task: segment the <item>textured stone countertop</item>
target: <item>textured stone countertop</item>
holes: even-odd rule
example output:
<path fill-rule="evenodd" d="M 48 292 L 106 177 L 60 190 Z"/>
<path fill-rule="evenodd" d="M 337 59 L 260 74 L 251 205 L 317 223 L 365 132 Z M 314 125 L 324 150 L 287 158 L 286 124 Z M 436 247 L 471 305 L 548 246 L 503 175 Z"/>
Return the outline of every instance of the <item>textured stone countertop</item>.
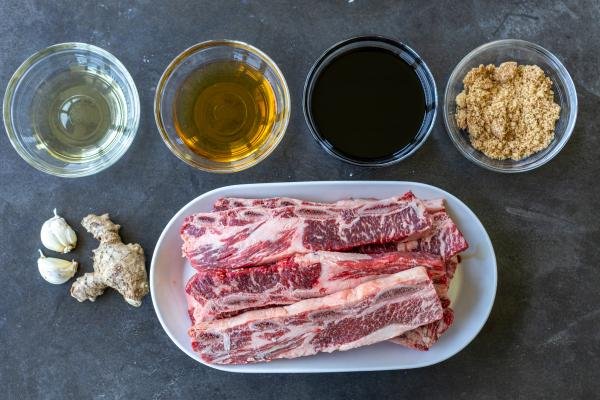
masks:
<path fill-rule="evenodd" d="M 129 70 L 139 89 L 142 116 L 138 134 L 130 150 L 116 165 L 94 176 L 72 180 L 48 176 L 29 167 L 14 151 L 5 134 L 0 135 L 0 370 L 0 398 L 81 399 L 170 399 L 179 398 L 226 399 L 515 399 L 598 398 L 600 391 L 598 360 L 600 356 L 600 274 L 599 263 L 600 192 L 598 188 L 600 135 L 600 3 L 596 1 L 499 2 L 344 1 L 89 1 L 1 1 L 0 6 L 0 92 L 20 63 L 32 53 L 51 44 L 69 41 L 87 42 L 105 48 L 119 58 Z M 160 233 L 174 213 L 194 197 L 217 187 L 242 183 L 316 180 L 412 180 L 439 186 L 463 200 L 480 217 L 494 243 L 499 269 L 498 295 L 489 320 L 477 338 L 459 354 L 438 365 L 417 370 L 305 375 L 243 375 L 217 371 L 191 360 L 170 341 L 157 320 L 149 296 L 138 310 L 129 306 L 112 290 L 94 302 L 78 303 L 68 295 L 69 285 L 47 285 L 36 272 L 39 227 L 57 206 L 78 231 L 81 244 L 73 254 L 87 271 L 91 269 L 90 252 L 97 244 L 78 224 L 89 212 L 109 212 L 122 227 L 125 241 L 142 243 L 149 260 Z M 436 79 L 441 98 L 452 67 L 468 52 L 482 43 L 501 38 L 518 38 L 535 42 L 551 50 L 562 60 L 573 77 L 579 96 L 579 115 L 572 139 L 554 160 L 536 171 L 517 175 L 502 175 L 479 168 L 462 157 L 448 139 L 440 114 L 428 142 L 410 159 L 395 166 L 379 169 L 358 168 L 330 158 L 311 137 L 300 108 L 304 80 L 312 63 L 328 46 L 350 36 L 366 32 L 392 36 L 412 46 L 426 60 Z M 231 38 L 248 42 L 267 52 L 283 70 L 291 91 L 293 109 L 287 134 L 275 152 L 257 167 L 231 175 L 208 174 L 190 168 L 171 154 L 159 138 L 152 113 L 155 85 L 170 59 L 192 44 L 213 38 Z"/>

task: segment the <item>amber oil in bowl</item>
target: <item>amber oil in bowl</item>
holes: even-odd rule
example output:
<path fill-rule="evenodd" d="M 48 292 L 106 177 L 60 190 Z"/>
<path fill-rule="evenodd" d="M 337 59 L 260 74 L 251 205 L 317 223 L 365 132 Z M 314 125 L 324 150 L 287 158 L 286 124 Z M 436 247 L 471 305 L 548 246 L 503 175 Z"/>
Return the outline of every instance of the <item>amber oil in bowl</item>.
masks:
<path fill-rule="evenodd" d="M 187 50 L 175 59 L 164 73 L 158 86 L 155 102 L 155 117 L 163 139 L 174 154 L 189 164 L 206 171 L 217 172 L 235 172 L 252 166 L 268 156 L 282 138 L 289 118 L 289 93 L 283 76 L 271 59 L 259 50 L 244 43 L 232 41 L 212 41 L 198 44 Z"/>
<path fill-rule="evenodd" d="M 211 64 L 192 73 L 184 82 L 176 97 L 174 107 L 175 128 L 179 136 L 190 149 L 200 156 L 219 162 L 230 162 L 242 159 L 260 147 L 267 139 L 275 121 L 276 104 L 274 91 L 270 83 L 260 72 L 240 61 L 219 61 Z"/>

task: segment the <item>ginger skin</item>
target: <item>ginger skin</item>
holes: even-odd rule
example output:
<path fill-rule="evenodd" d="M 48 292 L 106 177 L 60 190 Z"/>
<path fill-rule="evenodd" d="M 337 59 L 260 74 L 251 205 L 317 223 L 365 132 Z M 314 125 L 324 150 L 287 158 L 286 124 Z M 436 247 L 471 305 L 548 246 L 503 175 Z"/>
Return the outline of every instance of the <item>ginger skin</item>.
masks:
<path fill-rule="evenodd" d="M 141 305 L 143 297 L 148 293 L 149 289 L 143 249 L 139 244 L 124 244 L 118 232 L 120 225 L 114 224 L 109 218 L 108 213 L 101 216 L 90 214 L 82 220 L 81 225 L 100 242 L 99 247 L 93 251 L 93 273 L 87 273 L 77 279 L 71 287 L 71 295 L 80 302 L 87 300 L 94 301 L 108 286 L 119 292 L 129 304 L 137 307 Z"/>

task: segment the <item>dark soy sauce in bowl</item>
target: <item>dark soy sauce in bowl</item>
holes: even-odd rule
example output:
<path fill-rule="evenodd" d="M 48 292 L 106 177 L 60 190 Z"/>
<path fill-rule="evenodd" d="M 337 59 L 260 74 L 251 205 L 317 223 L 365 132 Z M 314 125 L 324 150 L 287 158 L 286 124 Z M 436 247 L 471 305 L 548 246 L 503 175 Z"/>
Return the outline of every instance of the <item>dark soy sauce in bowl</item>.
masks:
<path fill-rule="evenodd" d="M 323 55 L 311 71 L 305 89 L 304 109 L 309 126 L 314 136 L 329 153 L 345 161 L 361 165 L 388 165 L 397 162 L 413 153 L 425 140 L 434 121 L 437 99 L 433 78 L 420 58 L 409 48 L 390 39 L 375 37 L 351 39 L 335 46 Z"/>

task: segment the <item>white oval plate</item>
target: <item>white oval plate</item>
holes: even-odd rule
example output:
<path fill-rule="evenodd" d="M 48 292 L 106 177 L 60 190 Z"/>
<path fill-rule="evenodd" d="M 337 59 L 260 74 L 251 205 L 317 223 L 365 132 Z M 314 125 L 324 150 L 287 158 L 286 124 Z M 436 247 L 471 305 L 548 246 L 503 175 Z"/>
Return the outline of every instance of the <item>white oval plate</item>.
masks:
<path fill-rule="evenodd" d="M 190 323 L 184 291 L 185 284 L 194 271 L 187 260 L 181 257 L 181 243 L 179 229 L 185 217 L 193 213 L 211 211 L 214 201 L 221 197 L 245 197 L 249 198 L 290 197 L 307 200 L 329 202 L 349 198 L 388 198 L 411 190 L 422 199 L 444 198 L 449 212 L 469 243 L 469 249 L 463 253 L 462 262 L 452 282 L 450 294 L 455 315 L 454 324 L 428 352 L 412 350 L 387 342 L 343 352 L 337 352 L 293 359 L 246 365 L 207 365 L 221 370 L 251 373 L 281 373 L 367 371 L 418 368 L 441 362 L 456 354 L 472 341 L 481 329 L 488 317 L 494 301 L 497 283 L 497 269 L 493 247 L 484 227 L 472 211 L 456 197 L 438 188 L 421 183 L 399 182 L 342 181 L 338 182 L 311 182 L 252 184 L 223 187 L 203 194 L 186 205 L 172 218 L 163 231 L 157 243 L 151 263 L 150 276 L 150 287 L 153 304 L 160 323 L 173 342 L 184 352 L 197 361 L 203 362 L 192 350 L 187 333 Z"/>

